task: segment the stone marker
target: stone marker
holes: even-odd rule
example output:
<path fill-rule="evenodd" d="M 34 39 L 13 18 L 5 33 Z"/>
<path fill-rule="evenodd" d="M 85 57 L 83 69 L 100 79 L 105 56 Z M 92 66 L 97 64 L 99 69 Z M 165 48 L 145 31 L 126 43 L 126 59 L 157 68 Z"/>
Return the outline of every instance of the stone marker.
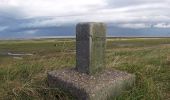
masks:
<path fill-rule="evenodd" d="M 131 74 L 128 74 L 128 73 L 115 70 L 110 70 L 105 68 L 105 63 L 104 59 L 105 51 L 105 41 L 106 29 L 104 24 L 100 23 L 81 23 L 77 25 L 76 30 L 76 60 L 76 68 L 74 69 L 65 69 L 54 71 L 48 73 L 48 82 L 50 87 L 55 88 L 57 87 L 65 90 L 69 92 L 79 100 L 106 100 L 110 98 L 110 97 L 114 97 L 120 94 L 123 90 L 127 89 L 132 86 L 135 80 L 135 76 Z"/>
<path fill-rule="evenodd" d="M 86 73 L 89 74 L 95 74 L 97 72 L 101 71 L 105 66 L 104 57 L 105 59 L 105 49 L 106 31 L 106 26 L 102 23 L 81 23 L 77 25 L 76 30 L 76 48 L 77 52 L 76 56 L 76 69 L 80 72 Z"/>

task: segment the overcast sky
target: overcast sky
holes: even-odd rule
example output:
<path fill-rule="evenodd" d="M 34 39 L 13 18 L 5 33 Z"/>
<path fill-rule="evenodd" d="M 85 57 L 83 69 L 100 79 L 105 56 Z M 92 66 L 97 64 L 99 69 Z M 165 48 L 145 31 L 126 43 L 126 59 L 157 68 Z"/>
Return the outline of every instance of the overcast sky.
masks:
<path fill-rule="evenodd" d="M 10 30 L 16 28 L 40 27 L 53 26 L 61 26 L 70 23 L 85 22 L 89 21 L 96 22 L 96 21 L 116 24 L 121 27 L 136 28 L 148 28 L 152 27 L 165 28 L 170 28 L 170 0 L 0 0 L 0 32 L 4 31 L 5 30 Z M 28 32 L 29 34 L 33 34 L 36 30 L 29 30 Z"/>

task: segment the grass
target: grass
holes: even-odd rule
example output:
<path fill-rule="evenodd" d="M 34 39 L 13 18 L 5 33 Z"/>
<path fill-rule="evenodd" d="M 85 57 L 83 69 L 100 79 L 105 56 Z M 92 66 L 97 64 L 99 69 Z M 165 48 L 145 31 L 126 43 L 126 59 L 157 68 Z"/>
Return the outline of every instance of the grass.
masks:
<path fill-rule="evenodd" d="M 43 40 L 30 40 L 4 41 L 0 41 L 0 52 L 26 53 L 33 53 L 33 56 L 24 56 L 23 59 L 15 59 L 10 56 L 0 55 L 0 99 L 5 100 L 18 100 L 47 99 L 51 100 L 56 99 L 66 100 L 75 99 L 70 94 L 66 92 L 59 89 L 52 89 L 48 87 L 47 78 L 47 72 L 53 70 L 57 70 L 62 68 L 75 67 L 75 40 L 71 39 L 45 39 Z M 135 74 L 137 76 L 135 86 L 131 90 L 125 91 L 118 97 L 114 99 L 119 100 L 166 100 L 170 99 L 170 38 L 156 39 L 147 39 L 131 38 L 129 39 L 108 39 L 107 44 L 106 56 L 107 67 L 124 71 Z"/>

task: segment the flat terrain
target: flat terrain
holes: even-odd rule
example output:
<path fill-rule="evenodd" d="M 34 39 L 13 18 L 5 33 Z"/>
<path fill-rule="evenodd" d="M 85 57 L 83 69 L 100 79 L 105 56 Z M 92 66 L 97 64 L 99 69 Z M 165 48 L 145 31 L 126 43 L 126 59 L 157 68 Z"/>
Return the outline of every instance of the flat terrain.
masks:
<path fill-rule="evenodd" d="M 0 41 L 0 100 L 27 100 L 34 99 L 61 100 L 65 100 L 75 99 L 70 94 L 61 90 L 57 88 L 53 89 L 49 88 L 47 82 L 47 72 L 52 70 L 56 70 L 64 68 L 75 67 L 75 57 L 76 53 L 75 48 L 75 39 L 41 39 L 39 40 L 20 40 Z M 144 38 L 110 38 L 107 39 L 106 62 L 108 68 L 113 69 L 117 69 L 131 73 L 136 74 L 137 78 L 135 86 L 129 91 L 124 91 L 122 95 L 116 98 L 116 100 L 170 100 L 170 38 L 158 38 L 154 39 Z"/>

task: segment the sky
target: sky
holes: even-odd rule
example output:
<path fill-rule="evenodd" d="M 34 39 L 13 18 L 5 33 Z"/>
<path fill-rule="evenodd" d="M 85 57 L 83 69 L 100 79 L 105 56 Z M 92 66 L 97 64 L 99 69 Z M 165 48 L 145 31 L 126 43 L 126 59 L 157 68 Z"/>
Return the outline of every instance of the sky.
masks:
<path fill-rule="evenodd" d="M 60 36 L 75 35 L 75 31 L 74 29 L 76 24 L 80 22 L 103 22 L 108 24 L 108 28 L 109 34 L 107 35 L 118 36 L 170 36 L 170 12 L 169 14 L 170 8 L 170 0 L 0 0 L 0 38 L 20 38 L 42 36 Z"/>

